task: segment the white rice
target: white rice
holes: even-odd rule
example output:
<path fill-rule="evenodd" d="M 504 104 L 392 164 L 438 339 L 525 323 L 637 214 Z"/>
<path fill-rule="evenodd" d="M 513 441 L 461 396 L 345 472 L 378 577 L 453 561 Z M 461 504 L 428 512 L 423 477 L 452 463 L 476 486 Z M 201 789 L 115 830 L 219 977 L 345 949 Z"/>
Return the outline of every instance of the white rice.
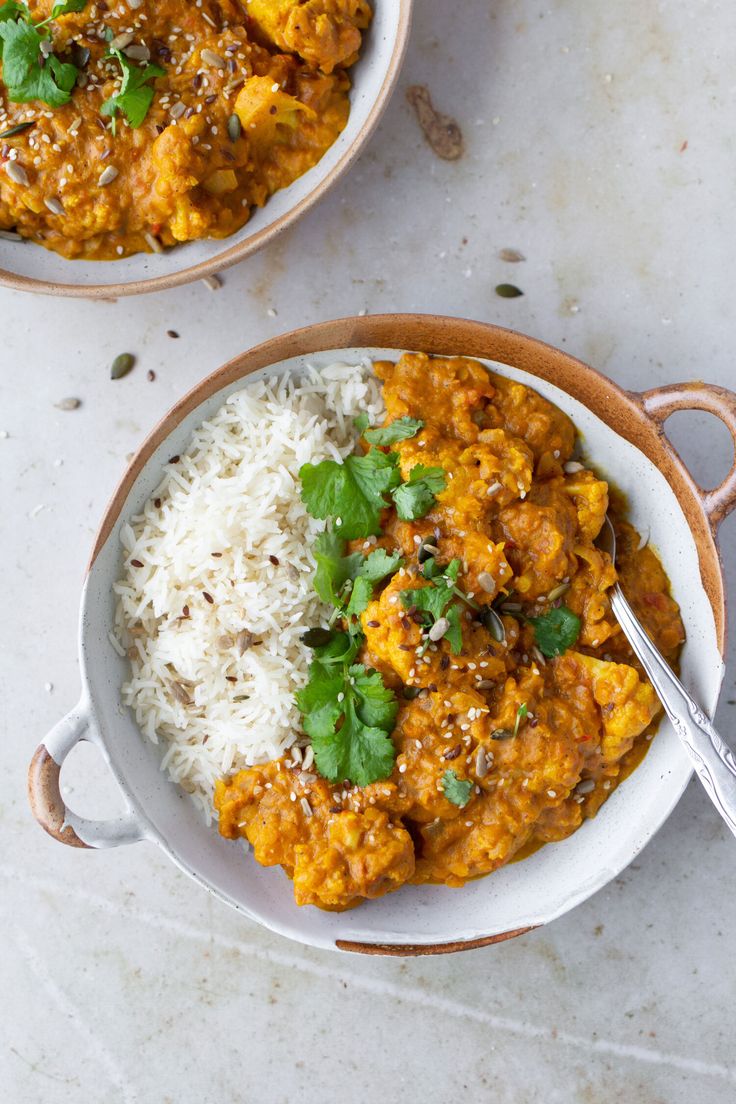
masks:
<path fill-rule="evenodd" d="M 341 458 L 353 451 L 358 437 L 352 419 L 365 411 L 375 425 L 385 416 L 379 384 L 367 362 L 361 365 L 334 364 L 319 371 L 310 368 L 301 376 L 257 381 L 230 396 L 214 417 L 203 423 L 176 464 L 165 464 L 165 476 L 140 514 L 121 526 L 126 570 L 114 589 L 118 597 L 113 641 L 130 655 L 131 676 L 122 688 L 123 702 L 131 708 L 143 733 L 153 742 L 166 744 L 161 767 L 190 794 L 209 821 L 215 779 L 243 767 L 278 757 L 294 745 L 305 745 L 293 694 L 305 684 L 311 652 L 299 639 L 307 628 L 324 623 L 329 613 L 312 588 L 312 542 L 326 524 L 309 517 L 301 500 L 298 473 L 302 463 Z M 240 654 L 234 636 L 247 629 L 261 642 Z M 172 683 L 190 703 L 178 701 Z"/>

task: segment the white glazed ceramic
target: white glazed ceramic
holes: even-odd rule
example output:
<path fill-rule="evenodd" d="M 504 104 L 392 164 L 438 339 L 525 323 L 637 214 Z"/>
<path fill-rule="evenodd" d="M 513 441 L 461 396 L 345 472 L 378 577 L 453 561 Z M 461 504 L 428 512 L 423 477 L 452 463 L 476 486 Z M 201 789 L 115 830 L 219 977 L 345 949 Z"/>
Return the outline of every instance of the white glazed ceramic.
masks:
<path fill-rule="evenodd" d="M 278 373 L 289 367 L 396 357 L 408 347 L 437 353 L 478 355 L 492 349 L 491 367 L 538 390 L 572 417 L 583 438 L 585 454 L 628 496 L 632 521 L 659 549 L 682 612 L 687 638 L 682 658 L 682 681 L 710 713 L 714 710 L 723 676 L 723 614 L 721 581 L 707 514 L 724 516 L 736 497 L 736 468 L 704 509 L 703 498 L 655 424 L 658 408 L 705 405 L 717 394 L 716 411 L 736 434 L 736 398 L 723 390 L 684 385 L 639 396 L 626 394 L 569 356 L 526 337 L 481 324 L 418 316 L 387 316 L 330 322 L 271 341 L 214 373 L 175 407 L 139 451 L 103 522 L 82 596 L 79 645 L 83 692 L 79 706 L 47 736 L 31 767 L 31 797 L 36 815 L 55 837 L 76 846 L 104 847 L 145 839 L 156 843 L 187 873 L 221 899 L 275 931 L 308 945 L 383 953 L 435 953 L 496 941 L 557 918 L 610 881 L 634 858 L 674 808 L 691 774 L 689 762 L 669 724 L 662 725 L 643 763 L 609 799 L 597 816 L 571 837 L 460 889 L 411 886 L 342 915 L 294 905 L 291 882 L 279 868 L 260 868 L 239 842 L 226 841 L 201 822 L 189 798 L 159 770 L 161 751 L 141 736 L 131 713 L 121 706 L 119 689 L 127 674 L 127 664 L 108 643 L 114 608 L 112 585 L 121 573 L 120 523 L 139 511 L 160 480 L 163 462 L 186 449 L 195 426 L 213 413 L 250 372 Z M 80 738 L 98 744 L 130 806 L 127 817 L 103 824 L 87 821 L 60 807 L 57 767 Z M 632 440 L 648 433 L 652 450 L 661 447 L 661 472 Z M 612 416 L 600 417 L 589 408 L 597 405 Z M 626 438 L 608 423 L 628 426 Z"/>
<path fill-rule="evenodd" d="M 210 239 L 182 244 L 158 254 L 140 254 L 114 261 L 69 261 L 33 243 L 0 240 L 0 284 L 22 290 L 69 296 L 100 297 L 129 295 L 169 288 L 221 271 L 256 251 L 304 214 L 351 166 L 375 128 L 387 104 L 399 74 L 408 41 L 413 0 L 379 0 L 374 5 L 374 18 L 365 38 L 360 60 L 349 72 L 353 83 L 348 125 L 319 163 L 288 187 L 276 193 L 263 208 L 254 210 L 251 220 L 233 236 L 219 240 Z"/>

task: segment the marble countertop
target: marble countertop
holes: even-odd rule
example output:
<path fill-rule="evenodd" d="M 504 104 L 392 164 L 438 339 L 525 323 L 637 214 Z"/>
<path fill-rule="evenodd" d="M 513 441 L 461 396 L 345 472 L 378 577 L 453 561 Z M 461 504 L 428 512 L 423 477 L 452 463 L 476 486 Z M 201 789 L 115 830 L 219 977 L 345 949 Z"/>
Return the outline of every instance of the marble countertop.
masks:
<path fill-rule="evenodd" d="M 732 1002 L 736 979 L 735 844 L 695 782 L 665 826 L 629 869 L 594 898 L 549 927 L 500 946 L 438 959 L 379 960 L 308 951 L 259 929 L 209 897 L 149 845 L 86 854 L 59 846 L 32 824 L 23 779 L 34 746 L 77 698 L 76 617 L 82 574 L 97 521 L 130 453 L 177 397 L 230 356 L 280 331 L 341 314 L 403 310 L 465 315 L 514 327 L 563 347 L 632 389 L 697 378 L 734 386 L 732 253 L 736 232 L 736 8 L 722 0 L 604 3 L 600 0 L 418 0 L 410 50 L 398 92 L 358 165 L 313 212 L 258 256 L 227 272 L 217 293 L 200 283 L 168 293 L 114 302 L 62 301 L 0 291 L 0 467 L 4 584 L 2 694 L 2 915 L 0 1084 L 8 1104 L 191 1104 L 268 1102 L 493 1100 L 494 1104 L 725 1104 L 736 1095 Z M 667 427 L 698 478 L 709 485 L 723 476 L 730 454 L 725 430 L 706 415 L 677 415 Z M 466 154 L 457 162 L 440 162 L 425 142 L 404 93 L 411 83 L 427 84 L 438 108 L 456 118 L 464 133 Z M 90 816 L 110 813 L 116 794 L 90 748 L 77 751 L 63 777 L 71 805 Z M 718 721 L 725 736 L 733 740 L 735 656 L 731 649 Z M 136 354 L 137 367 L 126 379 L 111 383 L 108 364 L 122 350 Z M 736 590 L 733 518 L 721 531 L 727 577 Z M 519 299 L 500 299 L 493 289 L 510 280 L 525 292 Z M 63 412 L 55 405 L 66 396 L 82 399 L 78 410 Z M 522 251 L 522 264 L 499 260 L 503 248 Z"/>

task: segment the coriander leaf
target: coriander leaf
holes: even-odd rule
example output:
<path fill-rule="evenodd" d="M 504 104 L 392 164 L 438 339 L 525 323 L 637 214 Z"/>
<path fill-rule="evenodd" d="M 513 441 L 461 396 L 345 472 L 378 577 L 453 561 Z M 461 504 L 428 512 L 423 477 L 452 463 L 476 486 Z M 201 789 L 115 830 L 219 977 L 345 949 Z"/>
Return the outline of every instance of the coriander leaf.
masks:
<path fill-rule="evenodd" d="M 318 536 L 312 546 L 317 566 L 313 580 L 314 588 L 323 602 L 337 606 L 341 605 L 340 593 L 347 580 L 353 578 L 363 561 L 363 556 L 359 552 L 347 557 L 344 556 L 346 541 L 334 531 L 328 530 Z"/>
<path fill-rule="evenodd" d="M 438 581 L 433 585 L 426 587 L 405 590 L 400 593 L 400 598 L 403 606 L 408 609 L 413 606 L 417 609 L 430 615 L 433 623 L 443 615 L 445 608 L 452 599 L 452 591 L 444 582 Z"/>
<path fill-rule="evenodd" d="M 147 65 L 142 68 L 134 64 L 118 49 L 108 50 L 108 56 L 116 58 L 122 69 L 122 79 L 118 93 L 107 100 L 101 105 L 100 114 L 114 117 L 119 109 L 125 115 L 131 127 L 135 129 L 141 126 L 148 112 L 154 96 L 154 89 L 146 82 L 165 75 L 165 70 L 154 64 Z"/>
<path fill-rule="evenodd" d="M 513 737 L 517 736 L 522 722 L 527 717 L 528 711 L 528 707 L 526 702 L 523 702 L 518 708 L 515 720 L 515 724 L 513 732 Z"/>
<path fill-rule="evenodd" d="M 362 435 L 370 424 L 370 419 L 367 413 L 364 412 L 353 419 L 355 427 Z"/>
<path fill-rule="evenodd" d="M 443 575 L 454 584 L 457 582 L 458 575 L 460 570 L 461 562 L 459 558 L 455 558 L 449 562 L 443 571 Z"/>
<path fill-rule="evenodd" d="M 360 575 L 354 581 L 348 604 L 345 611 L 345 615 L 349 618 L 360 615 L 367 607 L 372 598 L 373 588 L 373 583 L 364 576 Z"/>
<path fill-rule="evenodd" d="M 384 548 L 377 548 L 366 557 L 359 570 L 358 574 L 375 584 L 387 576 L 393 574 L 401 565 L 403 561 L 399 552 L 389 554 Z"/>
<path fill-rule="evenodd" d="M 344 604 L 343 594 L 346 582 L 363 578 L 369 585 L 368 589 L 362 588 L 360 593 L 368 593 L 368 602 L 372 595 L 373 585 L 392 573 L 400 566 L 402 559 L 399 553 L 390 554 L 381 548 L 373 550 L 366 558 L 361 552 L 344 555 L 346 544 L 344 538 L 334 531 L 326 531 L 318 536 L 314 543 L 313 549 L 317 566 L 313 580 L 314 589 L 322 600 L 339 608 Z M 352 601 L 352 613 L 361 613 Z"/>
<path fill-rule="evenodd" d="M 315 763 L 320 773 L 330 781 L 335 782 L 345 779 L 359 786 L 366 786 L 375 781 L 388 777 L 393 769 L 396 751 L 390 737 L 382 728 L 365 725 L 358 716 L 354 702 L 347 699 L 343 723 L 339 730 L 330 735 L 321 734 L 313 738 Z"/>
<path fill-rule="evenodd" d="M 386 688 L 379 673 L 358 664 L 350 665 L 347 659 L 332 669 L 326 668 L 322 660 L 317 659 L 310 665 L 308 685 L 296 695 L 297 705 L 303 715 L 304 730 L 312 739 L 317 769 L 324 777 L 333 782 L 346 779 L 362 787 L 390 775 L 397 753 L 389 734 L 394 722 L 398 706 L 392 691 Z"/>
<path fill-rule="evenodd" d="M 453 804 L 461 808 L 465 807 L 468 803 L 472 793 L 473 785 L 472 781 L 460 779 L 457 775 L 454 770 L 447 770 L 442 777 L 442 788 L 447 799 Z"/>
<path fill-rule="evenodd" d="M 446 611 L 445 616 L 450 623 L 450 627 L 444 635 L 450 645 L 452 653 L 456 655 L 460 654 L 462 647 L 462 631 L 460 621 L 460 611 L 457 605 L 451 605 Z"/>
<path fill-rule="evenodd" d="M 16 22 L 6 17 L 0 24 L 0 37 L 3 43 L 3 82 L 7 90 L 8 98 L 13 102 L 22 103 L 40 100 L 53 107 L 58 107 L 68 102 L 79 72 L 75 65 L 62 62 L 51 53 L 41 65 L 41 43 L 51 41 L 41 35 L 32 23 L 21 19 Z"/>
<path fill-rule="evenodd" d="M 334 635 L 332 639 L 327 645 L 315 648 L 315 661 L 325 667 L 335 666 L 341 664 L 351 664 L 358 653 L 361 643 L 360 637 L 344 632 L 339 632 Z"/>
<path fill-rule="evenodd" d="M 353 680 L 353 690 L 360 700 L 360 714 L 364 722 L 370 726 L 376 726 L 389 730 L 393 726 L 398 708 L 398 704 L 392 691 L 384 686 L 380 673 L 360 664 L 349 667 L 349 675 Z"/>
<path fill-rule="evenodd" d="M 363 432 L 366 439 L 370 444 L 380 446 L 387 446 L 414 436 L 423 428 L 424 422 L 408 417 L 402 417 L 386 426 L 374 429 L 364 429 Z"/>
<path fill-rule="evenodd" d="M 414 520 L 425 516 L 435 504 L 435 496 L 445 488 L 446 478 L 444 470 L 438 467 L 427 467 L 423 465 L 416 465 L 410 472 L 409 479 L 392 493 L 398 516 L 403 520 Z"/>
<path fill-rule="evenodd" d="M 77 13 L 83 11 L 87 4 L 88 0 L 57 0 L 52 9 L 50 19 L 55 19 L 62 15 L 72 13 Z"/>
<path fill-rule="evenodd" d="M 561 655 L 578 640 L 581 627 L 580 618 L 565 605 L 550 609 L 547 613 L 535 618 L 529 618 L 529 622 L 533 625 L 537 645 L 544 655 L 549 658 Z"/>
<path fill-rule="evenodd" d="M 386 506 L 385 493 L 397 485 L 400 478 L 396 454 L 385 454 L 377 450 L 372 450 L 364 456 L 351 455 L 342 463 L 327 459 L 316 465 L 309 463 L 302 466 L 299 473 L 301 484 L 301 497 L 311 515 L 317 518 L 335 517 L 339 535 L 349 539 L 376 534 L 379 530 L 380 512 Z"/>

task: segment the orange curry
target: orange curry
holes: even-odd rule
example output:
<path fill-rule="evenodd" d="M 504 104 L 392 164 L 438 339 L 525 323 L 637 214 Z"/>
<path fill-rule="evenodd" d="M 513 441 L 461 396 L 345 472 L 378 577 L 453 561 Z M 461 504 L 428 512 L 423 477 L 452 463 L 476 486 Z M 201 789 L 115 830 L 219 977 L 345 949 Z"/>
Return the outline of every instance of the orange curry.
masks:
<path fill-rule="evenodd" d="M 406 354 L 397 363 L 377 362 L 374 370 L 383 381 L 388 423 L 407 414 L 424 421 L 420 433 L 395 445 L 404 478 L 417 462 L 443 467 L 449 479 L 430 513 L 419 521 L 401 521 L 392 507 L 384 512 L 378 546 L 401 551 L 405 562 L 362 613 L 363 663 L 379 671 L 400 702 L 392 737 L 398 755 L 390 778 L 364 787 L 331 783 L 285 758 L 249 769 L 218 782 L 215 800 L 222 835 L 248 839 L 260 864 L 281 865 L 293 880 L 296 902 L 340 911 L 408 884 L 439 883 L 457 887 L 546 842 L 564 839 L 595 813 L 644 752 L 661 708 L 611 613 L 607 592 L 618 571 L 594 543 L 610 504 L 607 483 L 572 457 L 577 436 L 570 418 L 534 391 L 491 372 L 475 360 Z M 685 634 L 660 561 L 613 506 L 619 544 L 618 575 L 639 617 L 668 660 L 674 664 Z M 399 598 L 399 592 L 430 585 L 421 572 L 416 551 L 428 540 L 442 561 L 461 560 L 458 584 L 477 608 L 462 607 L 462 651 L 454 655 L 446 638 L 438 640 L 421 654 L 422 627 Z M 539 651 L 531 621 L 563 601 L 580 621 L 575 645 L 550 660 Z M 462 808 L 448 799 L 442 784 L 449 767 L 471 793 Z M 495 639 L 484 623 L 483 610 L 492 603 L 502 620 L 506 640 Z M 353 550 L 376 544 L 356 540 Z"/>
<path fill-rule="evenodd" d="M 42 31 L 41 70 L 72 64 L 78 71 L 67 101 L 56 107 L 41 99 L 13 102 L 26 93 L 14 89 L 7 59 L 14 47 L 6 38 L 0 93 L 0 226 L 70 258 L 105 260 L 141 252 L 157 252 L 178 242 L 228 236 L 248 222 L 252 210 L 315 165 L 345 127 L 349 112 L 349 79 L 345 70 L 355 62 L 372 12 L 367 0 L 134 0 L 119 6 L 91 0 L 78 12 L 57 15 Z M 29 0 L 30 18 L 36 26 L 51 15 L 54 0 Z M 119 109 L 104 108 L 118 94 Z M 18 27 L 33 27 L 22 14 Z M 126 72 L 130 91 L 122 96 Z"/>

